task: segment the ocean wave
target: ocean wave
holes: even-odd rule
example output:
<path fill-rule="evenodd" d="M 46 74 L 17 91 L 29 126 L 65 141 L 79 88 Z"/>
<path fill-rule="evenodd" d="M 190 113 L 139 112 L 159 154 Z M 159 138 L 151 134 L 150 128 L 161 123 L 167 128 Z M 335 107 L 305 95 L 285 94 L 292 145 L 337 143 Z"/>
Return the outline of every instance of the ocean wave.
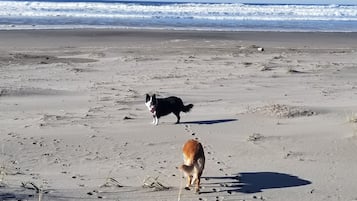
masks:
<path fill-rule="evenodd" d="M 357 6 L 325 5 L 256 5 L 234 4 L 213 4 L 191 3 L 164 4 L 136 3 L 112 3 L 90 2 L 49 2 L 41 1 L 37 2 L 29 1 L 0 1 L 0 16 L 5 17 L 49 17 L 98 18 L 116 18 L 120 19 L 129 18 L 139 18 L 143 19 L 147 18 L 158 19 L 189 19 L 212 20 L 274 20 L 278 21 L 289 20 L 318 20 L 357 21 Z"/>

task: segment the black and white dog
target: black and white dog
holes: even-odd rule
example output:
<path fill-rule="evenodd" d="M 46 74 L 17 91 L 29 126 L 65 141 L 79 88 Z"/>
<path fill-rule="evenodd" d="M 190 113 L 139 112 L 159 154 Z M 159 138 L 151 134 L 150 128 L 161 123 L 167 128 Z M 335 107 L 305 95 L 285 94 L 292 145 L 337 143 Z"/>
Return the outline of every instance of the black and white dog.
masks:
<path fill-rule="evenodd" d="M 165 98 L 156 98 L 156 96 L 154 93 L 151 97 L 149 94 L 146 94 L 146 100 L 145 104 L 153 116 L 153 124 L 158 125 L 159 119 L 162 116 L 169 115 L 167 114 L 173 113 L 177 118 L 176 124 L 180 123 L 180 112 L 189 112 L 193 106 L 193 104 L 189 104 L 185 106 L 180 98 L 173 96 Z"/>

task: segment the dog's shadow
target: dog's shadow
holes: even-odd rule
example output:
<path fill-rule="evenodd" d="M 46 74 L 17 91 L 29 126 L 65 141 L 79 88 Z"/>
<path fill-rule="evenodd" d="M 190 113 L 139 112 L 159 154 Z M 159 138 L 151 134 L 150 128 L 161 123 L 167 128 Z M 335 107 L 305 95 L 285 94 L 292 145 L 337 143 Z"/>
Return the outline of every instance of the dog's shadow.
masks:
<path fill-rule="evenodd" d="M 263 190 L 281 188 L 286 188 L 307 185 L 311 184 L 311 182 L 289 174 L 274 172 L 244 172 L 236 175 L 223 177 L 202 177 L 205 181 L 201 182 L 205 189 L 199 193 L 203 193 L 226 192 L 230 194 L 233 192 L 247 193 L 246 194 L 262 192 Z"/>
<path fill-rule="evenodd" d="M 205 120 L 195 121 L 191 121 L 181 122 L 181 124 L 196 124 L 203 125 L 201 124 L 208 125 L 215 124 L 224 123 L 228 122 L 237 121 L 237 119 L 216 119 L 214 120 Z"/>

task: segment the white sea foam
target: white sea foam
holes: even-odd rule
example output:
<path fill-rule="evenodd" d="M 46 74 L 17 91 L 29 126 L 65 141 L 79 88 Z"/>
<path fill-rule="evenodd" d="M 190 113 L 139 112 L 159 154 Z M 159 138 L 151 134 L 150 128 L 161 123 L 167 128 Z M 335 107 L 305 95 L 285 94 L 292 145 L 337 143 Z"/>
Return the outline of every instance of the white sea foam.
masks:
<path fill-rule="evenodd" d="M 60 16 L 73 17 L 124 18 L 189 18 L 216 20 L 310 20 L 357 20 L 357 6 L 317 5 L 254 5 L 232 4 L 157 4 L 150 5 L 144 4 L 85 2 L 37 2 L 15 1 L 0 1 L 0 16 L 23 17 L 56 17 Z"/>

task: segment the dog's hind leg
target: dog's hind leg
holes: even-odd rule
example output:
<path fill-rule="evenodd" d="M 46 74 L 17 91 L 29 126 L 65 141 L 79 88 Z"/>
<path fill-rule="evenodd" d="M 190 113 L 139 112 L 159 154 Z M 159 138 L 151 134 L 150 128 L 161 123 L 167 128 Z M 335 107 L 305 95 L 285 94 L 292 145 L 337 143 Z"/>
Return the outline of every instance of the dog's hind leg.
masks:
<path fill-rule="evenodd" d="M 190 190 L 190 187 L 192 183 L 192 175 L 187 175 L 187 183 L 185 188 L 186 190 Z"/>
<path fill-rule="evenodd" d="M 196 185 L 195 186 L 195 192 L 198 193 L 200 189 L 200 177 L 201 177 L 200 173 L 195 172 L 195 175 L 193 177 L 192 184 Z"/>
<path fill-rule="evenodd" d="M 174 112 L 174 114 L 177 118 L 176 124 L 179 124 L 180 122 L 180 112 L 178 111 L 179 112 Z"/>

